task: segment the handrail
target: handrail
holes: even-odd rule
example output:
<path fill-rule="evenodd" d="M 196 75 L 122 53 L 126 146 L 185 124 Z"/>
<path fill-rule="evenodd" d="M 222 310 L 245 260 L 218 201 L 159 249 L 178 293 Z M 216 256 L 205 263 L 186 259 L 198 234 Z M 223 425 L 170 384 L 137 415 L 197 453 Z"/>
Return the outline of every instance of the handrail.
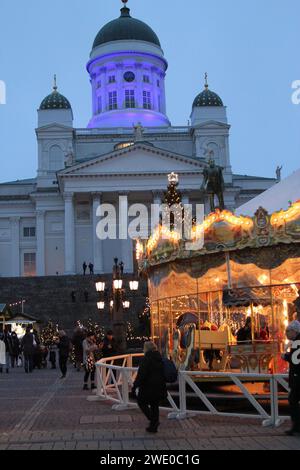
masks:
<path fill-rule="evenodd" d="M 278 426 L 289 417 L 281 416 L 279 412 L 279 387 L 283 387 L 287 391 L 289 391 L 286 375 L 274 374 L 243 373 L 227 372 L 193 371 L 179 370 L 178 376 L 179 396 L 179 407 L 176 403 L 171 392 L 168 392 L 168 401 L 170 406 L 166 408 L 169 412 L 168 418 L 173 419 L 184 419 L 198 414 L 239 417 L 240 418 L 255 418 L 261 419 L 264 426 Z M 132 362 L 133 358 L 144 356 L 140 353 L 122 355 L 109 358 L 104 358 L 96 363 L 96 371 L 97 387 L 95 399 L 103 399 L 113 401 L 113 409 L 118 410 L 122 410 L 137 406 L 136 402 L 131 402 L 129 390 L 133 383 L 139 367 L 133 367 Z M 218 378 L 227 379 L 233 383 L 239 390 L 241 394 L 256 411 L 256 414 L 239 413 L 218 411 L 208 395 L 195 383 L 194 378 Z M 259 402 L 258 398 L 249 391 L 244 382 L 254 382 L 252 381 L 269 382 L 271 411 L 267 412 Z M 188 410 L 188 399 L 187 386 L 192 390 L 193 396 L 197 398 L 206 407 L 207 411 L 193 410 Z M 123 365 L 115 365 L 114 361 L 123 359 Z"/>

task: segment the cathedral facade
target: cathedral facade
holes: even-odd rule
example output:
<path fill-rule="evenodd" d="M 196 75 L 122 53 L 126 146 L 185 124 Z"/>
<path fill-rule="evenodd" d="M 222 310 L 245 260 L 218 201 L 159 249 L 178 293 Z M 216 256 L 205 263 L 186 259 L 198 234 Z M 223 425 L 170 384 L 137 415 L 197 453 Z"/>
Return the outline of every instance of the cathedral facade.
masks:
<path fill-rule="evenodd" d="M 68 99 L 59 92 L 55 81 L 52 93 L 44 99 L 39 107 L 36 133 L 38 146 L 37 173 L 35 178 L 0 184 L 0 277 L 71 275 L 81 273 L 83 262 L 93 263 L 95 273 L 107 273 L 111 271 L 113 257 L 123 259 L 126 273 L 134 270 L 134 243 L 131 239 L 101 240 L 96 236 L 96 227 L 99 220 L 96 213 L 99 203 L 109 203 L 114 205 L 118 214 L 120 196 L 127 196 L 129 204 L 142 203 L 148 207 L 161 202 L 171 172 L 178 174 L 184 203 L 203 203 L 209 212 L 208 198 L 200 190 L 203 179 L 203 172 L 212 158 L 223 170 L 225 189 L 224 195 L 226 208 L 233 210 L 250 200 L 276 183 L 276 179 L 235 174 L 231 166 L 229 144 L 230 126 L 227 119 L 226 107 L 220 97 L 210 89 L 206 78 L 203 91 L 198 94 L 193 102 L 189 125 L 175 128 L 168 119 L 165 92 L 165 79 L 168 67 L 158 36 L 147 24 L 132 17 L 125 1 L 120 17 L 103 26 L 95 38 L 87 68 L 91 83 L 92 103 L 92 115 L 85 129 L 74 128 L 72 107 Z"/>

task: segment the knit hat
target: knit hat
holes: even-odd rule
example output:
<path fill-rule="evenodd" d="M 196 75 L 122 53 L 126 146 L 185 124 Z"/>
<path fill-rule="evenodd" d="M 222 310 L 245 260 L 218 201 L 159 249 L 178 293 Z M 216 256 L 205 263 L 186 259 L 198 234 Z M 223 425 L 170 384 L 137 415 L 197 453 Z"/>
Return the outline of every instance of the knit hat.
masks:
<path fill-rule="evenodd" d="M 289 325 L 288 324 L 287 331 L 294 331 L 298 333 L 299 335 L 300 333 L 300 322 L 297 320 L 292 321 Z"/>

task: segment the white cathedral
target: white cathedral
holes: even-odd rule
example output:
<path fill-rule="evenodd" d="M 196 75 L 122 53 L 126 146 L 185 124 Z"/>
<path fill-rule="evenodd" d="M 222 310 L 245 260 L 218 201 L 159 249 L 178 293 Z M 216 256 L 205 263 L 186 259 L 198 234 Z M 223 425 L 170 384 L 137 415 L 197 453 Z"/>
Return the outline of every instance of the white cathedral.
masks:
<path fill-rule="evenodd" d="M 216 163 L 224 168 L 225 192 L 225 204 L 228 209 L 235 209 L 275 184 L 275 179 L 234 174 L 231 167 L 229 145 L 229 130 L 226 108 L 218 95 L 210 90 L 206 80 L 204 89 L 193 101 L 189 126 L 173 127 L 167 115 L 165 92 L 165 78 L 168 66 L 158 37 L 147 24 L 132 17 L 126 0 L 122 0 L 124 4 L 120 17 L 106 24 L 96 36 L 87 66 L 92 90 L 92 115 L 86 129 L 78 129 L 73 126 L 73 114 L 71 104 L 58 90 L 55 82 L 52 93 L 43 100 L 38 111 L 38 125 L 36 131 L 38 146 L 38 165 L 36 178 L 0 184 L 0 277 L 69 275 L 81 273 L 83 261 L 94 263 L 95 273 L 110 273 L 114 256 L 124 261 L 126 273 L 134 270 L 134 246 L 131 240 L 99 240 L 96 235 L 97 216 L 96 210 L 100 202 L 118 205 L 119 195 L 128 195 L 129 204 L 140 202 L 149 205 L 160 202 L 167 185 L 167 177 L 172 171 L 178 174 L 184 203 L 203 202 L 209 212 L 208 200 L 200 192 L 203 176 L 203 170 L 212 156 Z"/>

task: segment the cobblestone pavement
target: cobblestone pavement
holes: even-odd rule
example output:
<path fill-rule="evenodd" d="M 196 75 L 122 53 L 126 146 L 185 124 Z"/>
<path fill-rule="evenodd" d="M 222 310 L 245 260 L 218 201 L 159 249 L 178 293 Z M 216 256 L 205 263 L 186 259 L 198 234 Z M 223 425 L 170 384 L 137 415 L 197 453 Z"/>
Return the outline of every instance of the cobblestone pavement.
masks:
<path fill-rule="evenodd" d="M 10 374 L 0 374 L 0 450 L 86 449 L 101 450 L 156 450 L 253 449 L 263 450 L 270 449 L 282 450 L 295 449 L 300 450 L 300 437 L 289 438 L 284 435 L 285 426 L 278 429 L 263 428 L 259 421 L 203 416 L 181 421 L 167 420 L 165 412 L 161 418 L 162 424 L 158 435 L 150 435 L 145 432 L 146 422 L 138 410 L 134 409 L 121 412 L 112 411 L 110 402 L 94 402 L 86 400 L 90 393 L 82 390 L 82 374 L 71 369 L 66 380 L 60 380 L 58 371 L 48 370 L 36 371 L 31 375 L 27 375 L 20 369 L 13 369 Z"/>

